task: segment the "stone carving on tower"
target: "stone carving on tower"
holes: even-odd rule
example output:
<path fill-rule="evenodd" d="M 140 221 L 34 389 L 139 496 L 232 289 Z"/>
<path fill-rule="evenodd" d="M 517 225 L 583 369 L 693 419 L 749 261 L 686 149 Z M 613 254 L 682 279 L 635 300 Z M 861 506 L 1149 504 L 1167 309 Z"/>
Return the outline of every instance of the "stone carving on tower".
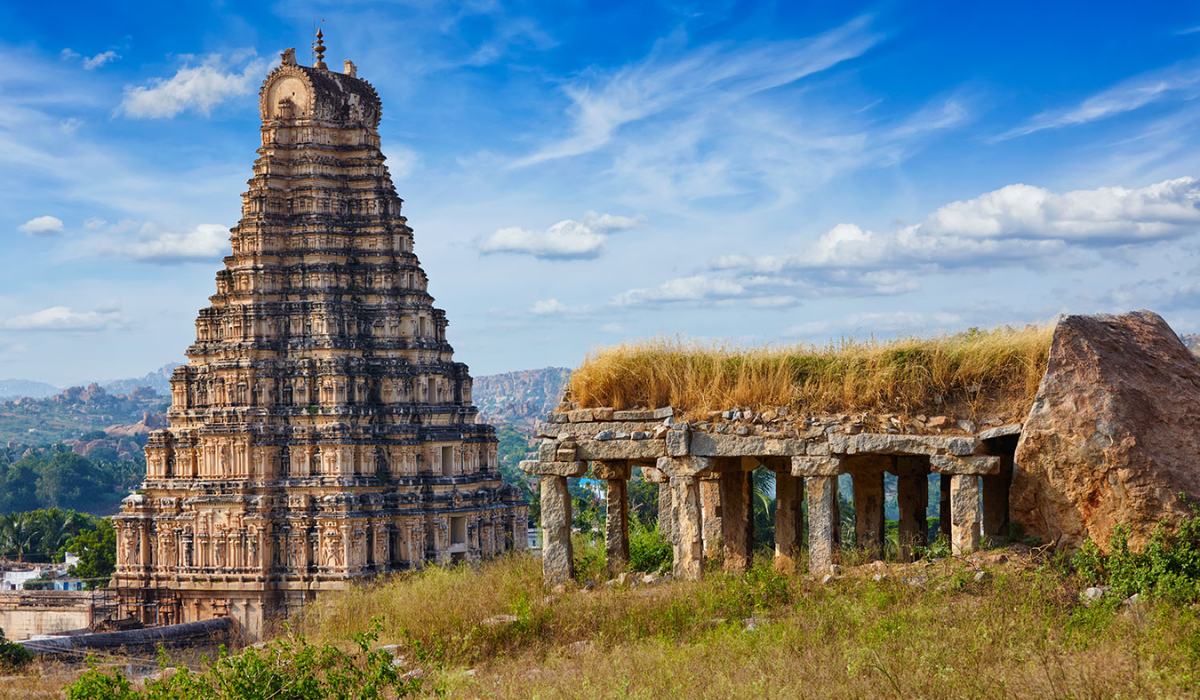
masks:
<path fill-rule="evenodd" d="M 224 266 L 216 276 L 216 292 L 196 319 L 196 340 L 173 375 L 169 428 L 153 432 L 146 447 L 147 477 L 140 492 L 126 498 L 115 521 L 120 545 L 115 579 L 124 612 L 148 623 L 186 622 L 228 613 L 239 618 L 252 638 L 259 635 L 264 621 L 302 605 L 320 591 L 343 588 L 362 577 L 439 562 L 474 560 L 525 545 L 527 508 L 516 488 L 501 483 L 493 428 L 477 423 L 468 368 L 452 359 L 444 311 L 435 308 L 380 147 L 381 100 L 348 60 L 343 74 L 326 69 L 321 44 L 314 67 L 300 66 L 289 48 L 260 89 L 261 145 Z"/>

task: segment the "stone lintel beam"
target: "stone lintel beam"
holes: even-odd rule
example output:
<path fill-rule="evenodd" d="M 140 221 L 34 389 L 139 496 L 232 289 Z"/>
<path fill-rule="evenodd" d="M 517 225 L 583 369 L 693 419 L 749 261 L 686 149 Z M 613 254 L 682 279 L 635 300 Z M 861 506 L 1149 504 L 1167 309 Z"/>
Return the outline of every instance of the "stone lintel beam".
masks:
<path fill-rule="evenodd" d="M 665 457 L 659 458 L 656 465 L 657 469 L 672 478 L 683 477 L 701 477 L 712 473 L 716 465 L 715 461 L 709 458 L 692 456 L 682 456 L 680 457 Z"/>
<path fill-rule="evenodd" d="M 805 441 L 792 438 L 774 438 L 759 436 L 742 437 L 738 436 L 698 432 L 691 435 L 689 454 L 708 457 L 786 457 L 805 454 L 807 449 Z"/>
<path fill-rule="evenodd" d="M 978 434 L 978 438 L 983 441 L 1020 434 L 1023 426 L 1020 422 L 1016 424 L 1005 425 L 985 430 Z"/>
<path fill-rule="evenodd" d="M 605 431 L 632 433 L 639 432 L 650 434 L 662 423 L 652 423 L 629 421 L 611 421 L 583 423 L 558 423 L 538 422 L 535 426 L 536 437 L 555 439 L 565 435 L 590 439 Z"/>
<path fill-rule="evenodd" d="M 791 472 L 793 476 L 806 477 L 834 476 L 843 473 L 843 458 L 837 454 L 829 456 L 793 456 L 791 461 L 792 467 Z"/>
<path fill-rule="evenodd" d="M 979 446 L 980 441 L 974 437 L 946 436 L 933 436 L 866 433 L 851 435 L 840 433 L 832 433 L 829 438 L 829 446 L 832 453 L 852 455 L 861 454 L 914 455 L 939 455 L 968 456 L 974 454 Z"/>
<path fill-rule="evenodd" d="M 591 471 L 591 476 L 596 479 L 605 480 L 629 480 L 631 473 L 631 468 L 627 462 L 619 461 L 593 461 L 590 463 Z"/>
<path fill-rule="evenodd" d="M 541 476 L 582 477 L 587 471 L 587 462 L 582 461 L 562 462 L 555 461 L 551 462 L 545 462 L 534 460 L 520 461 L 520 469 L 527 474 Z"/>
<path fill-rule="evenodd" d="M 590 461 L 605 460 L 628 460 L 632 459 L 655 460 L 668 454 L 663 441 L 650 439 L 644 440 L 615 439 L 602 441 L 585 439 L 578 442 L 575 447 L 577 459 Z"/>
<path fill-rule="evenodd" d="M 1000 465 L 1000 457 L 988 455 L 977 455 L 962 457 L 939 455 L 929 457 L 931 472 L 954 475 L 981 475 L 998 473 Z"/>

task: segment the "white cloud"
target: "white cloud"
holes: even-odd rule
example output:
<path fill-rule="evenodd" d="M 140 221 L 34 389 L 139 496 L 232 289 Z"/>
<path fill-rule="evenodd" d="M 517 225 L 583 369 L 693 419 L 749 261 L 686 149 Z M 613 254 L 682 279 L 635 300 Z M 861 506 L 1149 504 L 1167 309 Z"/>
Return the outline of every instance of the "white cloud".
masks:
<path fill-rule="evenodd" d="M 529 310 L 531 314 L 541 316 L 568 316 L 588 314 L 592 311 L 591 307 L 581 306 L 570 306 L 561 302 L 554 298 L 536 301 Z"/>
<path fill-rule="evenodd" d="M 1173 97 L 1189 99 L 1200 94 L 1200 66 L 1192 62 L 1152 71 L 1132 77 L 1094 95 L 1072 107 L 1045 111 L 1032 117 L 1023 124 L 999 135 L 994 140 L 998 141 L 1026 135 L 1043 130 L 1074 126 L 1104 119 L 1139 109 L 1149 104 Z"/>
<path fill-rule="evenodd" d="M 530 255 L 537 258 L 562 260 L 575 259 L 594 259 L 600 255 L 609 233 L 635 228 L 645 220 L 643 216 L 627 217 L 607 214 L 601 215 L 589 210 L 581 221 L 565 220 L 557 223 L 545 230 L 527 230 L 516 227 L 499 229 L 480 244 L 479 249 L 484 254 L 505 253 Z"/>
<path fill-rule="evenodd" d="M 30 220 L 18 227 L 18 231 L 31 235 L 44 236 L 49 236 L 58 234 L 62 232 L 64 225 L 60 219 L 47 215 L 43 215 Z"/>
<path fill-rule="evenodd" d="M 56 306 L 25 315 L 16 316 L 0 320 L 0 327 L 9 330 L 37 331 L 41 330 L 54 331 L 98 331 L 125 325 L 127 321 L 121 314 L 118 308 L 111 307 L 98 309 L 91 311 L 76 311 L 66 306 Z"/>
<path fill-rule="evenodd" d="M 182 232 L 164 231 L 157 225 L 147 222 L 125 221 L 110 225 L 100 220 L 89 220 L 88 228 L 92 230 L 105 229 L 103 233 L 79 248 L 82 253 L 115 256 L 137 261 L 165 264 L 192 262 L 210 262 L 218 260 L 230 251 L 230 235 L 229 228 L 220 224 L 201 224 Z"/>
<path fill-rule="evenodd" d="M 84 57 L 79 53 L 69 48 L 64 48 L 60 53 L 60 58 L 65 61 L 81 61 L 82 67 L 86 70 L 90 71 L 121 58 L 114 50 L 107 50 L 89 57 Z"/>
<path fill-rule="evenodd" d="M 253 51 L 243 51 L 228 57 L 215 54 L 204 57 L 199 65 L 184 65 L 169 79 L 157 78 L 148 86 L 126 86 L 124 98 L 117 112 L 133 118 L 171 118 L 186 110 L 192 110 L 207 116 L 212 109 L 229 98 L 250 95 L 274 61 L 257 57 Z"/>
<path fill-rule="evenodd" d="M 758 257 L 724 256 L 713 260 L 713 269 L 777 274 L 783 271 L 834 269 L 877 270 L 915 265 L 1000 264 L 1047 257 L 1072 251 L 1139 245 L 1174 239 L 1200 231 L 1200 178 L 1182 177 L 1135 189 L 1112 187 L 1057 193 L 1024 184 L 1013 184 L 969 200 L 950 203 L 929 214 L 922 222 L 889 234 L 879 234 L 848 223 L 836 225 L 803 252 Z"/>
<path fill-rule="evenodd" d="M 85 70 L 93 70 L 121 57 L 112 50 L 109 50 L 88 58 L 83 61 L 83 66 Z"/>
<path fill-rule="evenodd" d="M 697 301 L 738 297 L 745 293 L 745 287 L 731 280 L 700 275 L 671 279 L 651 288 L 633 289 L 620 293 L 614 297 L 613 304 L 617 306 L 637 306 L 688 301 Z"/>
<path fill-rule="evenodd" d="M 566 85 L 564 90 L 571 103 L 572 134 L 514 163 L 518 167 L 591 152 L 605 145 L 622 126 L 672 109 L 715 101 L 725 105 L 758 93 L 792 83 L 863 54 L 881 39 L 880 35 L 867 31 L 868 18 L 860 17 L 842 26 L 806 40 L 769 42 L 751 46 L 710 45 L 672 57 L 673 41 L 661 42 L 648 58 L 608 76 L 592 80 L 583 79 Z"/>
<path fill-rule="evenodd" d="M 125 245 L 120 249 L 123 256 L 140 261 L 167 263 L 195 261 L 209 261 L 220 258 L 229 251 L 230 239 L 230 232 L 228 227 L 218 224 L 201 224 L 183 233 L 171 232 L 151 233 L 141 240 Z"/>

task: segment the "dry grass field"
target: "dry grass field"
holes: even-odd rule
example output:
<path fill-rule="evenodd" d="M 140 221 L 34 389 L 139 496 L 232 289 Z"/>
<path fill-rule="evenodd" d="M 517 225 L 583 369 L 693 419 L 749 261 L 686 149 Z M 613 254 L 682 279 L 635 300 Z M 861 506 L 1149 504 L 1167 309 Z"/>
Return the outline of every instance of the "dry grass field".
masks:
<path fill-rule="evenodd" d="M 595 350 L 572 374 L 568 385 L 571 399 L 584 407 L 610 406 L 616 408 L 673 406 L 693 414 L 742 406 L 760 410 L 784 405 L 802 413 L 882 412 L 905 414 L 945 412 L 948 406 L 973 416 L 985 411 L 1002 417 L 1026 415 L 1046 367 L 1053 326 L 1018 329 L 973 330 L 953 335 L 885 341 L 847 339 L 823 348 L 806 346 L 750 348 L 715 346 L 680 340 L 661 339 Z"/>
<path fill-rule="evenodd" d="M 295 630 L 317 640 L 342 644 L 376 618 L 383 618 L 381 641 L 421 650 L 428 692 L 455 698 L 1120 698 L 1200 696 L 1200 613 L 1194 608 L 1152 602 L 1128 607 L 1116 598 L 1086 605 L 1080 599 L 1081 582 L 1048 562 L 1010 551 L 1002 564 L 996 554 L 924 563 L 853 568 L 833 583 L 775 573 L 765 558 L 745 577 L 710 574 L 703 582 L 672 582 L 647 586 L 578 588 L 555 594 L 542 589 L 537 560 L 518 556 L 472 568 L 436 569 L 371 585 L 311 607 Z"/>

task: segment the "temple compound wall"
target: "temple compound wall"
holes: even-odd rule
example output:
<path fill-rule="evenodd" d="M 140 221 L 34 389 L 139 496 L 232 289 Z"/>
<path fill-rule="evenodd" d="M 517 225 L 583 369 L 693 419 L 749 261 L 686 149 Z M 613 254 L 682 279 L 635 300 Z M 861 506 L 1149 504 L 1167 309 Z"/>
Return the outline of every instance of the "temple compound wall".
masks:
<path fill-rule="evenodd" d="M 926 545 L 929 475 L 941 475 L 940 523 L 956 555 L 976 550 L 984 537 L 1002 537 L 1008 532 L 1008 494 L 1021 424 L 999 425 L 975 434 L 913 434 L 864 432 L 848 417 L 811 417 L 795 422 L 734 411 L 726 421 L 676 422 L 672 407 L 654 410 L 577 409 L 550 414 L 537 428 L 541 441 L 538 459 L 520 463 L 524 472 L 539 477 L 543 534 L 543 567 L 546 583 L 560 583 L 574 577 L 570 533 L 572 518 L 567 479 L 587 475 L 607 482 L 606 546 L 609 567 L 615 574 L 628 563 L 628 482 L 634 467 L 640 467 L 644 479 L 659 484 L 659 527 L 674 543 L 674 575 L 683 578 L 701 578 L 706 558 L 722 558 L 725 571 L 740 572 L 749 567 L 753 545 L 752 471 L 761 467 L 774 471 L 776 480 L 775 561 L 780 570 L 795 570 L 806 533 L 809 571 L 828 572 L 838 561 L 841 537 L 837 479 L 845 473 L 852 478 L 856 545 L 875 558 L 884 554 L 884 474 L 897 476 L 900 558 L 911 558 L 913 547 Z M 807 518 L 801 515 L 807 498 Z"/>
<path fill-rule="evenodd" d="M 267 621 L 301 607 L 321 591 L 341 589 L 365 577 L 437 562 L 470 561 L 526 545 L 527 507 L 516 488 L 503 485 L 497 466 L 497 443 L 492 427 L 478 423 L 467 365 L 453 361 L 445 313 L 434 306 L 380 148 L 381 102 L 349 60 L 341 73 L 326 68 L 321 45 L 313 67 L 298 66 L 292 49 L 266 78 L 260 94 L 261 146 L 214 295 L 196 319 L 196 339 L 171 381 L 170 427 L 153 433 L 146 448 L 147 476 L 140 492 L 125 499 L 115 522 L 119 542 L 115 583 L 121 595 L 121 613 L 149 624 L 173 624 L 232 614 L 255 639 Z"/>

